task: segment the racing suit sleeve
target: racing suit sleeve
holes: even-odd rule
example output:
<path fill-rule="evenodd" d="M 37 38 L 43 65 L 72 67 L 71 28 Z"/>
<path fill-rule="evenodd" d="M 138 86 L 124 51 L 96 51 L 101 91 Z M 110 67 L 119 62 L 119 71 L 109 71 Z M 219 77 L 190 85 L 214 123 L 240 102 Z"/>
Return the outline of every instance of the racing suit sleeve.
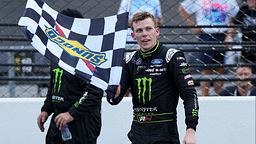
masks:
<path fill-rule="evenodd" d="M 41 111 L 46 111 L 50 117 L 51 113 L 53 113 L 54 111 L 54 109 L 52 103 L 52 88 L 53 82 L 52 84 L 53 80 L 52 82 L 53 76 L 52 70 L 53 68 L 53 64 L 51 64 L 51 69 L 50 67 L 51 72 L 50 81 L 50 86 L 48 86 L 48 89 L 45 101 L 44 100 L 44 105 L 42 106 Z"/>
<path fill-rule="evenodd" d="M 100 111 L 101 107 L 101 100 L 103 96 L 103 90 L 82 80 L 80 79 L 81 86 L 82 85 L 84 85 L 84 89 L 85 93 L 84 93 L 83 97 L 81 97 L 79 101 L 78 101 L 72 106 L 68 112 L 70 113 L 70 115 L 76 119 L 77 118 L 81 115 L 82 115 L 88 112 L 95 112 Z"/>
<path fill-rule="evenodd" d="M 195 130 L 198 123 L 198 112 L 199 108 L 198 104 L 198 100 L 196 92 L 194 85 L 194 82 L 190 72 L 188 68 L 188 65 L 182 52 L 178 52 L 175 54 L 174 55 L 169 64 L 169 68 L 171 76 L 175 83 L 175 84 L 179 91 L 180 96 L 183 101 L 184 106 L 185 110 L 185 118 L 186 116 L 185 122 L 187 126 L 187 130 L 188 128 L 192 128 Z"/>
<path fill-rule="evenodd" d="M 130 76 L 128 63 L 126 63 L 125 59 L 123 62 L 123 67 L 121 79 L 120 86 L 121 84 L 121 88 L 119 96 L 112 101 L 114 102 L 111 102 L 109 98 L 111 94 L 112 95 L 115 95 L 115 91 L 109 92 L 111 91 L 107 92 L 107 101 L 112 105 L 118 105 L 116 104 L 120 103 L 124 96 L 128 88 L 130 87 L 131 83 L 131 76 Z"/>

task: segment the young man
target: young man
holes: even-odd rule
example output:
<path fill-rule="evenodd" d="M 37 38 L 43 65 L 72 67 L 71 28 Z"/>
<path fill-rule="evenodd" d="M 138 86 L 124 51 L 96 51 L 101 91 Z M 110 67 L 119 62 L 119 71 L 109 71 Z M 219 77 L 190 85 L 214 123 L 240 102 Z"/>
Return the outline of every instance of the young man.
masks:
<path fill-rule="evenodd" d="M 44 127 L 43 125 L 49 116 L 53 113 L 49 128 L 46 137 L 46 144 L 59 144 L 63 143 L 68 144 L 96 144 L 101 128 L 101 101 L 103 94 L 103 90 L 85 82 L 77 77 L 60 68 L 57 64 L 53 63 L 51 65 L 51 80 L 47 95 L 44 104 L 41 109 L 41 114 L 38 116 L 37 121 L 38 126 L 41 131 L 44 132 Z M 83 18 L 82 14 L 76 10 L 67 9 L 60 12 L 63 14 L 70 17 Z M 62 130 L 67 125 L 69 130 L 71 134 L 68 138 L 68 140 L 62 138 L 61 128 Z"/>
<path fill-rule="evenodd" d="M 221 90 L 218 94 L 218 95 L 223 96 L 255 96 L 256 94 L 256 88 L 251 83 L 251 81 L 238 81 L 237 84 L 237 86 L 229 86 Z M 250 67 L 246 66 L 240 66 L 242 67 L 238 67 L 236 71 L 236 77 L 239 78 L 243 78 L 241 79 L 248 78 L 252 78 L 253 76 L 252 69 Z"/>
<path fill-rule="evenodd" d="M 131 91 L 133 99 L 133 114 L 134 114 L 132 126 L 128 136 L 132 144 L 180 144 L 176 120 L 176 109 L 180 96 L 184 101 L 186 116 L 187 133 L 184 139 L 184 143 L 189 144 L 196 143 L 195 133 L 198 122 L 198 102 L 193 80 L 189 71 L 188 66 L 183 53 L 177 50 L 167 48 L 161 45 L 157 39 L 160 33 L 159 28 L 157 28 L 156 20 L 153 15 L 147 12 L 141 12 L 134 15 L 131 23 L 132 35 L 133 39 L 136 40 L 140 47 L 140 50 L 132 53 L 125 58 L 121 81 L 116 93 L 107 92 L 107 100 L 113 105 L 118 104 L 122 99 L 127 89 L 131 86 Z"/>

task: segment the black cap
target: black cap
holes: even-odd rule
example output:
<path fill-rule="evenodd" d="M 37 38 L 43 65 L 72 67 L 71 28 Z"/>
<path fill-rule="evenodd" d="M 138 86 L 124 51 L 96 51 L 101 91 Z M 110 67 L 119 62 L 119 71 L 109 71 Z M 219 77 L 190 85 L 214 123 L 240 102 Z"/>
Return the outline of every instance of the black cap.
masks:
<path fill-rule="evenodd" d="M 67 16 L 72 17 L 79 18 L 83 18 L 83 16 L 78 10 L 72 9 L 67 8 L 67 9 L 61 11 L 60 13 Z"/>

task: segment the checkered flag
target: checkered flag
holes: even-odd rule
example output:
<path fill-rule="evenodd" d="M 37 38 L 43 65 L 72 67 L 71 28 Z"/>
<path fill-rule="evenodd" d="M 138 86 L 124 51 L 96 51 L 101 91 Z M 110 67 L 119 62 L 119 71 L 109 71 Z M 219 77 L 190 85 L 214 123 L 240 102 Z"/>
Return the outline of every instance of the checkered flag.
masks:
<path fill-rule="evenodd" d="M 43 55 L 55 63 L 56 63 L 62 68 L 72 74 L 77 76 L 86 81 L 104 90 L 105 90 L 110 86 L 116 86 L 120 83 L 122 68 L 122 61 L 124 54 L 128 22 L 128 12 L 121 14 L 102 18 L 92 19 L 71 18 L 61 14 L 49 7 L 46 3 L 41 0 L 28 0 L 27 2 L 25 11 L 18 24 L 21 26 L 25 34 L 33 46 Z"/>

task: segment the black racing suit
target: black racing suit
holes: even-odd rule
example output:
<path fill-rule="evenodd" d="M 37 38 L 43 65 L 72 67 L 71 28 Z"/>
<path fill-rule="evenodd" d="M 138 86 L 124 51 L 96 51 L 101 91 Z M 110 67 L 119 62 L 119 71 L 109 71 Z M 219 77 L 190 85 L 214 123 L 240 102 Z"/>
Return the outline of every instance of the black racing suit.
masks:
<path fill-rule="evenodd" d="M 102 90 L 90 84 L 89 84 L 75 76 L 60 68 L 56 64 L 52 63 L 51 68 L 51 80 L 50 85 L 48 89 L 47 97 L 40 111 L 46 111 L 50 115 L 54 113 L 51 120 L 50 126 L 47 133 L 46 140 L 46 144 L 56 144 L 65 143 L 62 139 L 60 130 L 56 126 L 56 124 L 54 120 L 57 115 L 64 112 L 69 112 L 72 117 L 73 115 L 74 120 L 67 124 L 72 135 L 72 139 L 65 142 L 67 144 L 95 144 L 100 133 L 101 125 L 101 101 L 103 94 Z"/>
<path fill-rule="evenodd" d="M 132 54 L 126 56 L 123 69 L 121 83 L 121 93 L 112 103 L 108 97 L 109 102 L 114 105 L 119 103 L 128 88 L 131 87 L 134 117 L 131 129 L 128 135 L 129 138 L 133 144 L 162 144 L 166 143 L 170 144 L 180 144 L 179 139 L 176 122 L 176 109 L 178 102 L 180 96 L 184 101 L 186 119 L 185 121 L 188 128 L 192 128 L 196 130 L 196 127 L 198 123 L 198 101 L 196 91 L 194 87 L 194 83 L 189 70 L 188 65 L 182 52 L 174 49 L 168 49 L 157 42 L 157 44 L 149 53 L 143 53 L 140 51 L 133 52 Z"/>

